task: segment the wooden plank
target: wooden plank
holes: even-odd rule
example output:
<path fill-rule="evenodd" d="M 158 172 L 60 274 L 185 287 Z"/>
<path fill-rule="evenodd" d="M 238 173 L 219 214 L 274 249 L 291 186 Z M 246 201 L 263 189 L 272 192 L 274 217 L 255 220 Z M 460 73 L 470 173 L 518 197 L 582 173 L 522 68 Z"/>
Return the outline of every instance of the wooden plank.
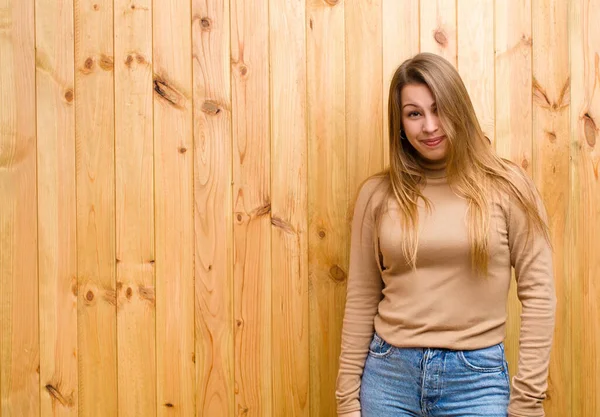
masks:
<path fill-rule="evenodd" d="M 571 75 L 570 144 L 572 155 L 570 167 L 572 176 L 571 193 L 571 216 L 569 240 L 570 269 L 568 275 L 572 281 L 571 306 L 572 330 L 556 341 L 557 357 L 562 360 L 573 359 L 570 363 L 562 362 L 558 376 L 563 381 L 571 381 L 572 399 L 572 416 L 593 416 L 600 415 L 600 362 L 600 287 L 597 279 L 600 274 L 600 258 L 598 254 L 598 237 L 600 233 L 600 182 L 599 178 L 600 148 L 598 141 L 598 127 L 600 123 L 600 29 L 597 22 L 600 17 L 600 3 L 578 0 L 570 2 L 569 32 L 571 57 L 570 66 Z M 572 335 L 572 357 L 560 351 L 566 335 Z M 562 384 L 555 380 L 561 396 L 569 393 Z M 566 13 L 561 4 L 559 16 L 562 28 Z M 568 322 L 563 321 L 557 325 L 568 326 Z M 561 301 L 566 304 L 569 300 L 561 296 Z M 572 366 L 572 373 L 568 373 L 568 366 Z M 562 30 L 559 35 L 567 36 Z M 567 64 L 566 59 L 560 65 Z M 566 280 L 561 284 L 566 287 Z"/>
<path fill-rule="evenodd" d="M 78 415 L 77 315 L 77 271 L 76 214 L 74 68 L 73 0 L 59 0 L 53 3 L 37 0 L 36 5 L 36 19 L 37 139 L 38 183 L 39 263 L 40 369 L 41 416 L 74 417 Z"/>
<path fill-rule="evenodd" d="M 308 178 L 309 204 L 309 276 L 310 386 L 310 415 L 336 416 L 336 407 L 334 395 L 341 341 L 341 327 L 346 289 L 345 285 L 349 235 L 347 217 L 347 178 L 345 106 L 345 61 L 344 2 L 311 0 L 307 4 L 307 66 L 309 166 Z"/>
<path fill-rule="evenodd" d="M 494 134 L 494 89 L 495 85 L 494 78 L 494 0 L 483 0 L 475 2 L 468 0 L 457 0 L 458 50 L 458 69 L 468 91 L 484 134 L 493 142 L 495 141 Z"/>
<path fill-rule="evenodd" d="M 195 352 L 194 329 L 194 270 L 193 153 L 192 98 L 191 5 L 189 0 L 154 1 L 153 18 L 154 113 L 155 181 L 156 328 L 157 350 L 157 416 L 190 416 L 195 414 Z"/>
<path fill-rule="evenodd" d="M 571 416 L 571 384 L 565 384 L 571 377 L 571 321 L 569 304 L 571 274 L 567 272 L 568 265 L 569 245 L 567 241 L 570 179 L 569 170 L 570 145 L 569 140 L 569 98 L 570 79 L 569 75 L 568 4 L 559 0 L 534 0 L 532 4 L 534 12 L 532 18 L 533 48 L 533 75 L 532 86 L 533 108 L 533 169 L 535 181 L 544 201 L 548 215 L 554 255 L 554 268 L 557 302 L 556 327 L 552 352 L 548 385 L 548 399 L 545 404 L 546 411 L 549 416 Z"/>
<path fill-rule="evenodd" d="M 40 400 L 39 381 L 38 264 L 36 157 L 35 71 L 34 0 L 0 0 L 0 127 L 0 366 L 0 413 L 3 417 L 39 415 Z"/>
<path fill-rule="evenodd" d="M 79 415 L 84 416 L 100 416 L 115 415 L 117 411 L 116 297 L 115 274 L 114 133 L 113 22 L 113 3 L 109 0 L 100 0 L 94 3 L 81 0 L 74 1 L 75 36 L 76 146 L 78 297 L 79 408 Z"/>
<path fill-rule="evenodd" d="M 532 151 L 532 75 L 531 0 L 510 0 L 495 3 L 495 69 L 496 73 L 495 86 L 495 134 L 496 138 L 495 145 L 498 154 L 518 164 L 531 175 L 533 166 Z M 516 283 L 513 276 L 510 288 L 509 299 L 507 305 L 508 315 L 505 344 L 507 357 L 511 376 L 517 372 L 521 306 L 516 293 Z"/>
<path fill-rule="evenodd" d="M 272 333 L 264 330 L 272 328 L 271 305 L 271 217 L 270 160 L 269 53 L 268 0 L 255 1 L 251 4 L 242 0 L 232 0 L 231 4 L 232 30 L 231 46 L 232 60 L 232 121 L 234 152 L 233 163 L 234 189 L 233 199 L 234 211 L 234 314 L 236 326 L 235 337 L 235 410 L 248 416 L 272 416 Z"/>
<path fill-rule="evenodd" d="M 348 143 L 347 154 L 348 161 L 347 170 L 349 195 L 352 203 L 360 185 L 367 177 L 383 169 L 382 134 L 383 109 L 382 104 L 382 89 L 372 87 L 382 85 L 383 42 L 382 37 L 382 0 L 353 0 L 346 2 L 345 10 L 346 44 L 346 139 Z"/>
<path fill-rule="evenodd" d="M 420 52 L 431 52 L 442 56 L 457 67 L 457 4 L 457 0 L 420 0 Z"/>
<path fill-rule="evenodd" d="M 115 0 L 114 46 L 115 50 L 115 123 L 116 209 L 117 307 L 118 369 L 118 416 L 156 416 L 156 383 L 154 269 L 155 264 L 154 245 L 153 125 L 152 42 L 152 0 L 147 0 Z"/>
<path fill-rule="evenodd" d="M 230 59 L 230 33 L 229 0 L 194 0 L 192 4 L 193 26 L 193 78 L 195 165 L 195 232 L 196 238 L 195 271 L 196 293 L 195 301 L 196 357 L 196 416 L 235 416 L 234 406 L 233 279 L 233 249 L 232 166 Z"/>
<path fill-rule="evenodd" d="M 308 270 L 307 201 L 307 172 L 306 51 L 306 0 L 290 0 L 285 2 L 271 0 L 269 10 L 271 82 L 271 117 L 272 225 L 272 293 L 273 345 L 273 416 L 309 416 L 309 347 Z"/>
<path fill-rule="evenodd" d="M 385 166 L 389 166 L 389 122 L 388 111 L 389 89 L 393 75 L 399 65 L 406 60 L 419 52 L 420 35 L 419 30 L 420 26 L 419 19 L 419 0 L 383 0 L 382 7 L 383 70 L 383 157 Z"/>

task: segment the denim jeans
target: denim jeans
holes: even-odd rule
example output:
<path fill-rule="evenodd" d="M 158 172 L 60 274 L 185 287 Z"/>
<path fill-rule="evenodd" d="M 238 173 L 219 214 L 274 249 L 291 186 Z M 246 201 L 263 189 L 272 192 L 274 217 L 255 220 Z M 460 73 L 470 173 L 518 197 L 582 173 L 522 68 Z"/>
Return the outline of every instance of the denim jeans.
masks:
<path fill-rule="evenodd" d="M 365 365 L 360 391 L 361 417 L 398 417 L 402 416 L 423 417 L 506 417 L 510 394 L 508 368 L 502 343 L 481 349 L 468 351 L 458 351 L 446 349 L 420 348 L 395 348 L 375 334 L 370 345 L 369 352 Z"/>

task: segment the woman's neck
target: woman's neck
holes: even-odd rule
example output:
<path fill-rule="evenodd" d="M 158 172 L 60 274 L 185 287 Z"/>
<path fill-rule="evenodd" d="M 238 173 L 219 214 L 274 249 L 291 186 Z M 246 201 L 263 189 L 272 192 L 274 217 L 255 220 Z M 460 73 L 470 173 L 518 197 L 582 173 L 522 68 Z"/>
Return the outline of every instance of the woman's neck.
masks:
<path fill-rule="evenodd" d="M 420 157 L 417 161 L 425 173 L 428 178 L 442 178 L 446 176 L 446 160 L 435 161 L 427 160 Z"/>

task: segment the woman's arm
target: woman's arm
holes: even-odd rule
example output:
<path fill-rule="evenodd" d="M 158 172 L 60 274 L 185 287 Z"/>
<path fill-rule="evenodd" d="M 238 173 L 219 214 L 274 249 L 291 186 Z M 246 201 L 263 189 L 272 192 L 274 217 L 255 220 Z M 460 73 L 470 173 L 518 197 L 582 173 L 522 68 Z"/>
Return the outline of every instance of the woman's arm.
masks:
<path fill-rule="evenodd" d="M 509 410 L 509 417 L 541 417 L 545 415 L 542 403 L 546 396 L 548 372 L 555 320 L 556 298 L 555 294 L 551 245 L 540 231 L 530 230 L 526 214 L 514 201 L 509 206 L 509 230 L 508 234 L 511 258 L 511 263 L 515 269 L 518 296 L 522 304 L 518 373 L 513 377 Z M 548 220 L 541 200 L 532 183 L 530 183 L 543 219 Z"/>
<path fill-rule="evenodd" d="M 343 322 L 340 361 L 336 392 L 338 415 L 345 415 L 349 413 L 359 413 L 350 415 L 360 416 L 360 408 L 359 397 L 361 378 L 370 343 L 374 330 L 373 322 L 381 298 L 382 284 L 380 272 L 377 261 L 374 243 L 374 223 L 372 207 L 373 195 L 377 186 L 382 180 L 370 179 L 362 186 L 355 207 L 352 224 L 350 256 L 345 313 Z"/>

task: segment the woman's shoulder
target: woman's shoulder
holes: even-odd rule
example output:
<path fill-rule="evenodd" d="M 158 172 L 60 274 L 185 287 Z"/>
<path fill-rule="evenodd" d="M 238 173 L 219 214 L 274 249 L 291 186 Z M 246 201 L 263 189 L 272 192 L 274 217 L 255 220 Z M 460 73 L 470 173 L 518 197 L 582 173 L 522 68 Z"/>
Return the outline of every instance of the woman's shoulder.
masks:
<path fill-rule="evenodd" d="M 385 172 L 373 175 L 364 180 L 359 188 L 357 200 L 365 202 L 370 201 L 380 201 L 383 197 L 387 191 L 389 186 L 389 175 Z"/>

